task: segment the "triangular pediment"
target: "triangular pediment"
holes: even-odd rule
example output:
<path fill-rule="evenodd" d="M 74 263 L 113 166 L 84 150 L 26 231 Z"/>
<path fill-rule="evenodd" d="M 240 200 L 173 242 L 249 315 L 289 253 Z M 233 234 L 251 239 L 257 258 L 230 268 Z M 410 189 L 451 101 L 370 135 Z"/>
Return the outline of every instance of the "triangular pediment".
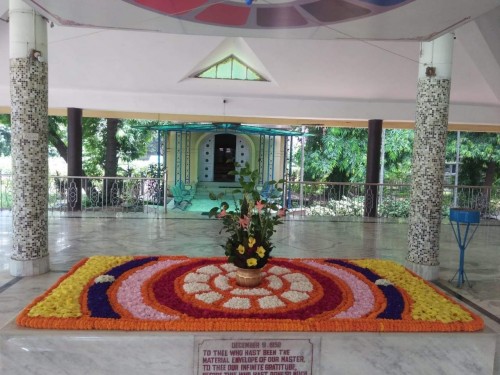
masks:
<path fill-rule="evenodd" d="M 226 38 L 193 68 L 186 78 L 201 78 L 242 81 L 273 82 L 272 77 L 263 64 L 244 39 L 239 38 Z"/>
<path fill-rule="evenodd" d="M 225 58 L 201 71 L 193 76 L 195 78 L 220 79 L 255 81 L 267 81 L 263 76 L 246 64 L 235 55 L 231 54 Z"/>

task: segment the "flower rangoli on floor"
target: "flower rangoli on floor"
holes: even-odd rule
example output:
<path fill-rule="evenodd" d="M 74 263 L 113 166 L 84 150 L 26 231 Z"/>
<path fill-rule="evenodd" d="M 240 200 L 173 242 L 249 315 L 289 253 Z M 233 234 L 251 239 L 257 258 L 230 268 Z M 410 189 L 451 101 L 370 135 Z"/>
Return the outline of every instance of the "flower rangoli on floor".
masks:
<path fill-rule="evenodd" d="M 390 261 L 373 259 L 348 260 L 334 259 L 288 259 L 274 258 L 263 268 L 263 280 L 257 288 L 238 287 L 235 280 L 235 267 L 222 258 L 209 258 L 125 256 L 121 257 L 97 256 L 82 260 L 50 289 L 31 304 L 19 315 L 17 321 L 19 325 L 36 328 L 73 329 L 168 330 L 181 331 L 381 331 L 473 331 L 482 329 L 483 323 L 480 318 L 402 266 Z"/>

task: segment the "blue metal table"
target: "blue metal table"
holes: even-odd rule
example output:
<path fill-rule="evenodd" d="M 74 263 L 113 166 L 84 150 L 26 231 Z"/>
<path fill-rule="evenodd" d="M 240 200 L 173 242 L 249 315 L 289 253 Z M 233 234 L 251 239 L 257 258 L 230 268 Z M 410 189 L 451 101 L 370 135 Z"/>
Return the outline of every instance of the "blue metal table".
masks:
<path fill-rule="evenodd" d="M 462 287 L 462 286 L 466 280 L 470 288 L 471 286 L 464 269 L 464 263 L 465 251 L 473 237 L 478 227 L 480 220 L 480 211 L 466 208 L 450 208 L 450 213 L 449 217 L 455 237 L 459 247 L 460 254 L 459 267 L 450 282 L 452 282 L 457 276 L 457 287 Z"/>

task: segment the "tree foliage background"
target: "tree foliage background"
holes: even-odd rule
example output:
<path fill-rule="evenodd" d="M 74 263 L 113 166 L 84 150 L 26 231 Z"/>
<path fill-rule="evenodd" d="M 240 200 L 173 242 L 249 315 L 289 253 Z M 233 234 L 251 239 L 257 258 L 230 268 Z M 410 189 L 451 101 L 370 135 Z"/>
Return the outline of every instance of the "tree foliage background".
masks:
<path fill-rule="evenodd" d="M 83 169 L 86 175 L 91 176 L 99 176 L 104 175 L 106 163 L 110 163 L 110 158 L 116 158 L 112 163 L 118 165 L 119 160 L 126 163 L 139 158 L 145 155 L 147 151 L 147 146 L 151 141 L 153 136 L 152 132 L 146 130 L 134 128 L 135 125 L 150 123 L 138 120 L 117 120 L 117 129 L 113 132 L 111 141 L 108 137 L 110 134 L 108 126 L 109 119 L 97 118 L 82 118 L 83 136 Z M 67 161 L 67 117 L 49 116 L 49 141 L 52 147 Z M 125 169 L 117 169 L 109 176 L 124 175 L 129 175 L 132 171 Z M 109 147 L 113 147 L 114 152 L 110 154 L 107 150 Z"/>
<path fill-rule="evenodd" d="M 482 185 L 487 186 L 496 185 L 500 185 L 500 134 L 494 133 L 460 132 L 460 157 L 459 180 L 461 185 L 466 185 L 477 186 Z M 455 159 L 457 140 L 456 133 L 451 133 L 448 138 L 447 149 L 447 157 L 451 160 Z"/>
<path fill-rule="evenodd" d="M 368 139 L 368 129 L 334 128 L 317 128 L 309 128 L 309 133 L 314 136 L 308 138 L 305 148 L 305 168 L 304 179 L 310 181 L 335 182 L 365 182 L 366 158 Z M 413 130 L 404 130 L 390 129 L 385 131 L 385 182 L 408 182 L 411 174 L 411 161 L 413 138 Z M 300 150 L 295 156 L 296 161 L 300 160 Z"/>
<path fill-rule="evenodd" d="M 304 179 L 308 181 L 337 182 L 365 182 L 365 176 L 368 129 L 310 127 L 309 132 L 312 136 L 307 138 L 305 149 L 305 168 Z M 110 158 L 115 158 L 110 165 L 124 165 L 145 155 L 148 147 L 155 136 L 154 132 L 137 128 L 136 125 L 159 125 L 158 121 L 128 120 L 118 120 L 110 138 L 109 119 L 95 118 L 83 118 L 83 167 L 86 175 L 105 175 L 107 162 L 109 174 Z M 500 185 L 500 133 L 490 133 L 461 132 L 460 151 L 461 164 L 460 169 L 459 184 L 479 186 L 484 185 Z M 413 130 L 386 129 L 384 146 L 385 150 L 384 182 L 389 183 L 408 183 L 411 178 L 411 161 L 413 142 Z M 49 156 L 59 155 L 67 161 L 67 117 L 49 116 Z M 0 114 L 0 156 L 10 156 L 11 148 L 10 115 Z M 457 132 L 449 132 L 447 144 L 447 161 L 455 161 Z M 134 173 L 129 166 L 114 170 L 111 174 L 126 176 Z M 300 163 L 300 149 L 294 157 L 297 166 Z"/>
<path fill-rule="evenodd" d="M 309 128 L 309 133 L 314 136 L 308 138 L 305 148 L 305 168 L 304 179 L 308 181 L 335 182 L 365 182 L 368 129 L 332 128 Z M 500 133 L 483 133 L 461 132 L 459 181 L 461 185 L 487 186 L 500 184 Z M 384 144 L 384 183 L 409 183 L 411 178 L 411 171 L 413 140 L 414 134 L 413 130 L 391 129 L 386 129 Z M 449 132 L 447 143 L 447 161 L 455 161 L 456 155 L 456 132 Z M 300 158 L 300 150 L 295 155 L 295 160 L 298 165 Z"/>
<path fill-rule="evenodd" d="M 10 121 L 10 116 L 6 114 L 0 114 L 0 156 L 9 156 L 11 152 L 11 142 Z"/>
<path fill-rule="evenodd" d="M 117 166 L 119 160 L 124 164 L 142 157 L 147 154 L 147 148 L 156 133 L 147 130 L 135 128 L 136 125 L 143 125 L 158 124 L 156 122 L 137 120 L 117 120 L 117 128 L 110 141 L 108 137 L 108 119 L 96 118 L 82 118 L 83 132 L 83 166 L 84 174 L 89 176 L 94 175 L 99 176 L 104 175 L 105 167 L 110 158 L 114 158 Z M 67 163 L 67 116 L 49 116 L 48 120 L 49 146 L 49 156 L 61 156 Z M 10 127 L 10 115 L 0 115 L 0 156 L 10 156 Z M 116 169 L 112 175 L 130 175 L 133 171 L 129 167 Z M 107 150 L 112 145 L 116 151 L 110 154 Z"/>
<path fill-rule="evenodd" d="M 84 151 L 83 156 L 83 163 L 85 172 L 90 175 L 103 175 L 105 170 L 106 160 L 109 156 L 106 151 L 110 144 L 107 142 L 109 133 L 107 119 L 88 118 L 83 125 L 84 132 L 83 137 L 84 141 L 83 146 Z M 135 128 L 136 125 L 147 125 L 153 122 L 137 120 L 120 120 L 114 136 L 117 159 L 127 163 L 140 158 L 146 154 L 148 145 L 152 140 L 155 133 L 147 130 Z M 118 174 L 124 176 L 130 175 L 132 172 L 129 167 L 117 170 Z"/>

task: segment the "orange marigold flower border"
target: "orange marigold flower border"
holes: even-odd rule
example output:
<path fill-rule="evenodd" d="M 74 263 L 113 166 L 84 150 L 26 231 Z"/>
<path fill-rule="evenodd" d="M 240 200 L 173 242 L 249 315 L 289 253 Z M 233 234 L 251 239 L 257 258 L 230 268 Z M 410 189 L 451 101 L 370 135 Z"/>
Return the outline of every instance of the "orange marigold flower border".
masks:
<path fill-rule="evenodd" d="M 274 258 L 266 265 L 262 284 L 255 288 L 243 288 L 236 285 L 234 278 L 235 268 L 223 258 L 190 258 L 183 256 L 126 256 L 120 257 L 96 256 L 81 260 L 53 286 L 24 309 L 16 319 L 19 326 L 49 329 L 202 331 L 296 331 L 325 332 L 357 331 L 374 332 L 438 332 L 479 331 L 485 326 L 482 319 L 415 274 L 395 262 L 377 259 L 294 259 Z"/>

